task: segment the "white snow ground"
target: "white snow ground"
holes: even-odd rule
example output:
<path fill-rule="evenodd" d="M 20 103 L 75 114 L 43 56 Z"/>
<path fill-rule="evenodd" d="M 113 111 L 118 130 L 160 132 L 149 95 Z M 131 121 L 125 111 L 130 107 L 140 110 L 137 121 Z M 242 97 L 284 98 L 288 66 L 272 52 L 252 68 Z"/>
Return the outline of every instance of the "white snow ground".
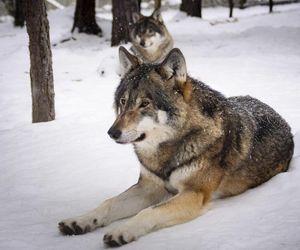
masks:
<path fill-rule="evenodd" d="M 102 201 L 125 190 L 138 179 L 138 163 L 130 146 L 117 145 L 107 136 L 106 132 L 115 118 L 112 109 L 113 92 L 118 83 L 118 76 L 114 73 L 117 62 L 117 48 L 109 48 L 111 14 L 104 10 L 99 10 L 100 25 L 104 31 L 104 38 L 75 34 L 77 39 L 52 48 L 54 69 L 57 120 L 47 123 L 31 124 L 31 106 L 29 70 L 28 39 L 25 29 L 14 29 L 10 18 L 4 18 L 0 24 L 0 218 L 0 249 L 103 249 L 102 237 L 108 229 L 117 226 L 119 221 L 110 226 L 85 235 L 68 237 L 58 234 L 57 223 L 62 219 L 78 215 L 95 207 Z M 186 58 L 190 74 L 229 96 L 249 94 L 260 99 L 275 108 L 292 126 L 296 144 L 295 153 L 288 172 L 278 175 L 263 185 L 236 197 L 216 201 L 209 212 L 194 221 L 150 234 L 129 245 L 124 245 L 123 249 L 258 249 L 300 249 L 300 99 L 300 4 L 275 6 L 276 13 L 267 15 L 267 7 L 258 7 L 234 11 L 240 21 L 233 23 L 223 23 L 212 26 L 209 22 L 224 21 L 229 10 L 222 8 L 204 9 L 205 20 L 188 17 L 174 10 L 165 11 L 163 15 L 177 47 L 181 48 Z M 73 8 L 49 12 L 52 44 L 68 36 L 72 24 Z"/>

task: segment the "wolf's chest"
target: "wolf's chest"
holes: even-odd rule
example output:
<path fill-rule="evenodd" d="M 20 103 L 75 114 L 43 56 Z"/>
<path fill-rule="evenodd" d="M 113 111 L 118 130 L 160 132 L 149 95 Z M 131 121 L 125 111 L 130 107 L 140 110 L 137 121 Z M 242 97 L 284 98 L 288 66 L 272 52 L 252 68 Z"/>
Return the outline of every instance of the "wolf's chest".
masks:
<path fill-rule="evenodd" d="M 147 178 L 151 179 L 153 182 L 158 184 L 159 185 L 163 185 L 168 192 L 173 194 L 177 194 L 178 192 L 178 187 L 175 186 L 173 182 L 172 184 L 168 178 L 168 180 L 164 180 L 157 175 L 152 171 L 143 165 L 141 165 L 141 173 L 143 176 L 147 176 Z"/>
<path fill-rule="evenodd" d="M 144 165 L 141 165 L 141 173 L 145 175 L 149 178 L 150 178 L 158 184 L 164 186 L 170 193 L 175 194 L 176 194 L 186 186 L 191 179 L 200 169 L 198 163 L 197 166 L 196 165 L 187 165 L 177 169 L 174 169 L 170 174 L 168 178 L 164 178 L 159 175 L 158 172 L 154 171 L 150 169 Z"/>

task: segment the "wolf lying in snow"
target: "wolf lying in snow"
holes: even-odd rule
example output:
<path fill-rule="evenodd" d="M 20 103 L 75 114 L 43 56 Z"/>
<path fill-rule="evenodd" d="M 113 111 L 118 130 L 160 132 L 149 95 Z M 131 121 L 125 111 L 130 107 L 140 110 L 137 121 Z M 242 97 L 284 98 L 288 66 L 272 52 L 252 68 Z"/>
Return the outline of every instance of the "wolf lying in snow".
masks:
<path fill-rule="evenodd" d="M 59 223 L 59 228 L 62 233 L 68 235 L 85 233 L 123 218 L 132 217 L 104 235 L 104 243 L 110 246 L 119 246 L 130 242 L 152 231 L 192 220 L 205 212 L 213 194 L 222 197 L 236 195 L 265 182 L 280 172 L 287 171 L 293 152 L 294 145 L 290 128 L 283 118 L 267 105 L 249 96 L 241 96 L 228 98 L 204 84 L 188 76 L 184 57 L 179 49 L 173 49 L 162 63 L 154 64 L 141 64 L 137 58 L 121 47 L 119 52 L 124 74 L 115 94 L 115 107 L 117 118 L 108 132 L 111 138 L 120 144 L 132 143 L 139 161 L 141 170 L 138 182 L 123 193 L 102 203 L 98 208 L 81 216 L 65 220 Z"/>

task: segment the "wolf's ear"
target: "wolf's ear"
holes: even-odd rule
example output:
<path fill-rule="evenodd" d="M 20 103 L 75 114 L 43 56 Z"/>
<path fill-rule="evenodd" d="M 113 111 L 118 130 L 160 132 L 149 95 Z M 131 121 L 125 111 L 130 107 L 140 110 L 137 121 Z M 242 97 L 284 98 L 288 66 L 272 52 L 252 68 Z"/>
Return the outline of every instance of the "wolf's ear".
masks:
<path fill-rule="evenodd" d="M 122 77 L 133 68 L 139 65 L 139 63 L 138 58 L 133 55 L 129 52 L 122 46 L 120 46 L 119 51 L 119 52 L 120 71 L 121 77 Z"/>
<path fill-rule="evenodd" d="M 182 95 L 185 101 L 188 102 L 190 101 L 192 94 L 192 86 L 191 82 L 187 80 L 187 74 L 186 63 L 183 55 L 181 51 L 177 48 L 171 50 L 165 59 L 161 64 L 159 70 L 160 75 L 164 78 L 168 80 L 174 79 L 173 84 L 175 84 L 179 91 Z"/>
<path fill-rule="evenodd" d="M 169 53 L 161 64 L 159 71 L 162 77 L 168 79 L 170 79 L 174 77 L 175 81 L 179 83 L 185 83 L 187 78 L 187 72 L 185 59 L 182 53 L 178 48 L 173 48 Z"/>
<path fill-rule="evenodd" d="M 151 16 L 153 18 L 158 21 L 158 22 L 163 23 L 163 18 L 162 17 L 159 9 L 155 9 Z"/>
<path fill-rule="evenodd" d="M 142 15 L 138 12 L 134 12 L 132 15 L 132 19 L 133 23 L 135 23 L 139 21 L 141 19 Z"/>

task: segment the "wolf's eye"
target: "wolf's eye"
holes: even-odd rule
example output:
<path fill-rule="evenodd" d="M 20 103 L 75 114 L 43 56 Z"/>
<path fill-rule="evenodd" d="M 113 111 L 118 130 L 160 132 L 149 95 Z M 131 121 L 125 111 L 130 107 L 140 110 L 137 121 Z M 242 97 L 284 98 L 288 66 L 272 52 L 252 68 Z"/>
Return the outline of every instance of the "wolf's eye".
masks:
<path fill-rule="evenodd" d="M 125 98 L 121 98 L 120 101 L 121 105 L 125 105 L 126 101 L 126 99 Z"/>
<path fill-rule="evenodd" d="M 143 108 L 147 107 L 150 103 L 148 100 L 144 100 L 144 102 L 143 100 L 140 106 L 142 108 Z"/>

